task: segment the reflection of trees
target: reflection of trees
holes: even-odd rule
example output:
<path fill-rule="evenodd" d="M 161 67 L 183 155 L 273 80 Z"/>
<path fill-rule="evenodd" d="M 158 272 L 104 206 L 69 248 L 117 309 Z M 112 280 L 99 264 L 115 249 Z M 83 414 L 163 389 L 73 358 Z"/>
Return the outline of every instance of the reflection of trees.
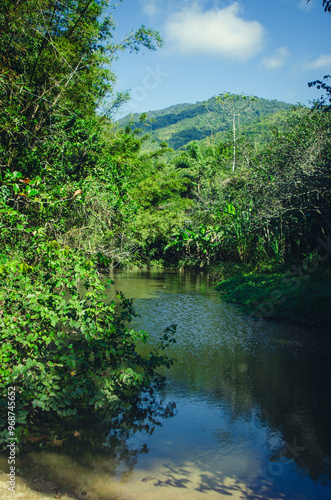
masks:
<path fill-rule="evenodd" d="M 254 354 L 233 353 L 232 365 L 228 360 L 222 371 L 219 395 L 228 402 L 227 407 L 234 418 L 249 416 L 253 408 L 257 408 L 260 422 L 268 428 L 271 437 L 275 432 L 282 435 L 282 442 L 273 447 L 271 438 L 269 445 L 269 457 L 271 461 L 289 460 L 296 465 L 298 471 L 323 484 L 331 480 L 331 437 L 329 431 L 329 426 L 331 411 L 330 388 L 330 366 L 327 354 L 317 352 L 303 353 L 298 347 L 285 348 L 281 346 L 277 349 L 255 349 Z"/>
<path fill-rule="evenodd" d="M 261 353 L 254 363 L 250 363 L 250 376 L 254 383 L 252 387 L 252 395 L 259 407 L 259 419 L 271 429 L 280 431 L 283 438 L 283 443 L 275 449 L 271 449 L 270 456 L 271 460 L 289 459 L 293 461 L 301 472 L 310 476 L 313 480 L 325 483 L 331 479 L 330 467 L 331 461 L 331 442 L 329 428 L 331 405 L 329 388 L 330 378 L 330 366 L 328 362 L 328 356 L 314 352 L 304 355 L 298 355 L 284 356 L 277 352 L 273 354 Z"/>
<path fill-rule="evenodd" d="M 123 408 L 110 418 L 102 420 L 94 414 L 86 415 L 80 419 L 67 420 L 64 425 L 55 420 L 46 422 L 36 421 L 33 427 L 27 430 L 28 440 L 20 445 L 19 465 L 21 477 L 30 478 L 30 487 L 34 490 L 35 482 L 34 475 L 38 474 L 38 482 L 42 476 L 44 482 L 56 480 L 56 488 L 52 488 L 52 493 L 58 491 L 63 492 L 67 490 L 76 498 L 68 478 L 55 476 L 49 455 L 61 455 L 65 461 L 90 470 L 92 464 L 97 464 L 99 468 L 111 476 L 118 475 L 122 477 L 126 476 L 132 472 L 140 454 L 148 453 L 148 447 L 144 441 L 148 435 L 152 435 L 156 428 L 162 426 L 163 420 L 174 416 L 176 404 L 172 402 L 164 403 L 160 400 L 157 389 L 151 387 L 144 393 L 128 408 Z M 37 469 L 35 461 L 36 451 L 40 457 Z M 46 451 L 46 455 L 41 454 Z"/>
<path fill-rule="evenodd" d="M 172 417 L 175 413 L 176 404 L 172 402 L 164 405 L 159 399 L 152 388 L 150 391 L 144 394 L 139 400 L 138 404 L 132 406 L 129 410 L 118 415 L 111 423 L 111 427 L 104 443 L 109 450 L 111 454 L 116 454 L 116 462 L 123 467 L 124 463 L 127 470 L 122 474 L 127 474 L 132 471 L 137 462 L 138 455 L 149 451 L 140 434 L 152 435 L 157 427 L 162 426 L 162 420 Z"/>
<path fill-rule="evenodd" d="M 231 347 L 230 343 L 216 347 L 212 353 L 209 345 L 192 352 L 178 341 L 175 355 L 178 361 L 169 376 L 180 383 L 185 380 L 192 393 L 197 390 L 200 398 L 202 391 L 205 396 L 211 395 L 218 398 L 222 407 L 222 412 L 227 413 L 232 421 L 238 418 L 249 421 L 256 412 L 261 424 L 269 430 L 270 438 L 267 444 L 270 462 L 291 461 L 297 468 L 299 473 L 323 484 L 331 480 L 331 435 L 329 428 L 331 409 L 330 389 L 331 367 L 329 360 L 328 347 L 317 347 L 315 338 L 308 348 L 308 337 L 292 338 L 280 337 L 279 332 L 274 335 L 266 330 L 265 335 L 270 333 L 269 343 L 263 337 L 263 332 L 253 333 L 249 342 L 240 342 L 238 334 Z M 281 443 L 273 444 L 273 435 L 281 436 Z"/>

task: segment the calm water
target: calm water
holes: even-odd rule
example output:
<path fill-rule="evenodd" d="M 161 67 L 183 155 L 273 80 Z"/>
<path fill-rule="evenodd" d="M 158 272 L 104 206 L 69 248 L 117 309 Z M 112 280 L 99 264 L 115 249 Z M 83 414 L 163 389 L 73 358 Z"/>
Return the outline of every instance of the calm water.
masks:
<path fill-rule="evenodd" d="M 133 299 L 139 317 L 133 322 L 136 329 L 144 329 L 151 333 L 151 342 L 155 341 L 170 323 L 177 323 L 176 344 L 169 349 L 178 362 L 167 372 L 167 383 L 162 395 L 166 401 L 176 401 L 176 416 L 166 421 L 152 436 L 134 435 L 133 444 L 140 440 L 147 443 L 150 452 L 140 457 L 137 466 L 148 471 L 154 468 L 155 463 L 162 464 L 157 484 L 167 484 L 175 489 L 184 480 L 183 486 L 190 483 L 190 470 L 198 483 L 204 499 L 210 493 L 226 494 L 223 484 L 226 477 L 245 483 L 252 491 L 250 498 L 321 499 L 331 498 L 330 468 L 331 462 L 331 401 L 330 394 L 331 382 L 330 347 L 323 338 L 317 339 L 317 332 L 287 325 L 267 322 L 257 326 L 242 315 L 235 306 L 223 303 L 204 276 L 191 273 L 142 272 L 123 272 L 115 275 L 116 286 Z M 175 493 L 180 498 L 180 487 Z"/>
<path fill-rule="evenodd" d="M 134 319 L 133 328 L 150 331 L 150 344 L 154 346 L 168 324 L 177 323 L 176 343 L 167 352 L 178 360 L 170 370 L 164 370 L 168 380 L 157 398 L 172 409 L 150 435 L 143 430 L 130 434 L 124 445 L 135 457 L 131 459 L 119 449 L 110 456 L 89 452 L 85 457 L 62 451 L 30 453 L 28 457 L 29 467 L 44 473 L 46 466 L 68 486 L 95 492 L 99 498 L 144 499 L 216 499 L 227 498 L 308 500 L 331 499 L 330 464 L 331 450 L 330 345 L 315 331 L 283 324 L 265 322 L 259 326 L 242 315 L 235 306 L 223 303 L 220 296 L 202 273 L 141 272 L 119 272 L 115 274 L 116 288 L 122 290 L 126 296 L 134 298 L 135 309 L 141 316 Z"/>

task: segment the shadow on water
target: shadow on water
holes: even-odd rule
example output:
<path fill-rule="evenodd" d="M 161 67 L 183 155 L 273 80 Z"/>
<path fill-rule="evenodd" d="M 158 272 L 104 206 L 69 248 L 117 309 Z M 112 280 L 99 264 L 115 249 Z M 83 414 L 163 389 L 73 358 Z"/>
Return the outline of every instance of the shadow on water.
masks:
<path fill-rule="evenodd" d="M 233 481 L 222 473 L 214 473 L 206 472 L 197 474 L 195 479 L 194 492 L 205 494 L 216 493 L 225 497 L 238 496 L 247 500 L 278 500 L 285 499 L 287 495 L 280 493 L 275 493 L 272 488 L 272 484 L 262 480 L 259 485 L 251 486 L 247 489 L 246 485 L 237 481 Z M 190 468 L 180 467 L 176 468 L 165 464 L 164 479 L 155 482 L 155 486 L 163 488 L 180 488 L 188 489 L 192 483 L 191 476 L 192 472 Z M 203 470 L 203 463 L 201 467 Z"/>

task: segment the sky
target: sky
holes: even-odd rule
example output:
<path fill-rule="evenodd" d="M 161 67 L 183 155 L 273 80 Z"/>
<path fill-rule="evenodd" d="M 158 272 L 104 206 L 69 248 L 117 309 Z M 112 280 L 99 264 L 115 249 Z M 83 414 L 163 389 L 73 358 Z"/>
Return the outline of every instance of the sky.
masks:
<path fill-rule="evenodd" d="M 316 88 L 308 88 L 308 83 L 331 73 L 331 15 L 323 11 L 322 0 L 312 0 L 307 5 L 306 0 L 245 0 L 239 1 L 223 0 L 123 0 L 112 13 L 117 22 L 116 38 L 119 42 L 127 33 L 143 25 L 158 30 L 166 45 L 156 51 L 144 50 L 137 54 L 127 52 L 119 54 L 118 60 L 114 62 L 112 68 L 117 78 L 116 91 L 131 91 L 131 100 L 120 110 L 120 116 L 135 112 L 140 113 L 164 108 L 180 103 L 193 103 L 206 100 L 223 92 L 240 93 L 297 104 L 307 105 L 321 94 Z"/>

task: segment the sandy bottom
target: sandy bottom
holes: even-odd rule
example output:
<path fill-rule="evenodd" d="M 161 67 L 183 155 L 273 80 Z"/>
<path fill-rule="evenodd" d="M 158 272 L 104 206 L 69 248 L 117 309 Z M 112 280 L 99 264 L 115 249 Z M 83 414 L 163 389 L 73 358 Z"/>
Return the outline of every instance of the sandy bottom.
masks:
<path fill-rule="evenodd" d="M 6 471 L 8 467 L 6 457 L 0 457 L 0 500 L 11 500 L 15 499 L 32 500 L 59 498 L 66 500 L 72 498 L 84 500 L 178 500 L 184 499 L 197 500 L 230 499 L 234 500 L 251 498 L 265 500 L 269 497 L 263 494 L 263 488 L 259 490 L 259 494 L 253 493 L 242 483 L 231 478 L 225 477 L 220 473 L 215 474 L 199 469 L 192 463 L 186 462 L 184 466 L 177 467 L 170 463 L 156 463 L 152 469 L 143 470 L 138 467 L 130 471 L 124 471 L 120 474 L 114 475 L 114 463 L 102 457 L 92 457 L 90 466 L 83 465 L 73 462 L 72 458 L 58 454 L 44 453 L 30 453 L 21 465 L 17 460 L 16 489 L 15 493 L 8 491 Z M 266 485 L 266 493 L 269 485 Z"/>

